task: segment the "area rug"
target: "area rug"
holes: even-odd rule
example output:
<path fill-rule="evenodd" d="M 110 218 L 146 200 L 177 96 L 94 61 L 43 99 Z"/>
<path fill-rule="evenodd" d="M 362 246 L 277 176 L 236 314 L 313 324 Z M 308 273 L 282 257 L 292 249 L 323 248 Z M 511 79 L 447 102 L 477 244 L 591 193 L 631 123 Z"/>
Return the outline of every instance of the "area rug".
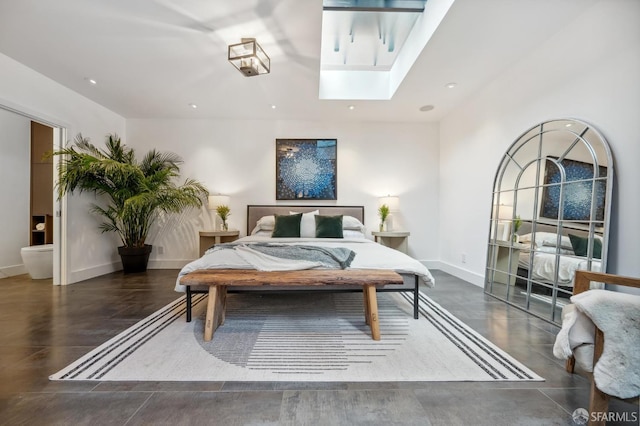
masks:
<path fill-rule="evenodd" d="M 378 293 L 381 341 L 371 340 L 369 327 L 364 324 L 362 293 L 228 294 L 226 320 L 216 331 L 211 342 L 203 342 L 203 326 L 206 295 L 194 295 L 193 322 L 185 322 L 185 297 L 180 298 L 118 335 L 52 376 L 51 380 L 135 381 L 313 381 L 320 382 L 453 381 L 514 381 L 543 379 L 471 329 L 422 293 L 420 299 L 420 319 L 414 319 L 411 300 L 403 293 Z"/>

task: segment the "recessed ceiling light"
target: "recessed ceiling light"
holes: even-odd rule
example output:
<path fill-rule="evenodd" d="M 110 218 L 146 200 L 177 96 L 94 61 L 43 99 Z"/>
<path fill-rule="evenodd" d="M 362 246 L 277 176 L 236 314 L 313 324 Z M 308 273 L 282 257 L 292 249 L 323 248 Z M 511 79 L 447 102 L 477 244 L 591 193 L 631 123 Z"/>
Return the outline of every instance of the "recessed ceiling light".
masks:
<path fill-rule="evenodd" d="M 434 106 L 432 105 L 425 105 L 419 108 L 419 110 L 423 112 L 425 112 L 430 111 L 434 109 Z"/>
<path fill-rule="evenodd" d="M 199 107 L 195 104 L 192 103 L 188 105 L 193 109 L 197 109 Z"/>
<path fill-rule="evenodd" d="M 445 84 L 445 87 L 451 89 L 457 86 L 457 83 L 453 82 L 452 82 Z"/>
<path fill-rule="evenodd" d="M 271 109 L 276 109 L 277 106 L 274 104 L 272 104 L 271 107 Z"/>
<path fill-rule="evenodd" d="M 94 79 L 90 78 L 86 78 L 86 79 L 90 84 L 95 85 L 97 84 L 97 81 Z"/>
<path fill-rule="evenodd" d="M 354 110 L 355 108 L 355 106 L 354 105 L 350 105 L 348 106 L 349 110 Z"/>

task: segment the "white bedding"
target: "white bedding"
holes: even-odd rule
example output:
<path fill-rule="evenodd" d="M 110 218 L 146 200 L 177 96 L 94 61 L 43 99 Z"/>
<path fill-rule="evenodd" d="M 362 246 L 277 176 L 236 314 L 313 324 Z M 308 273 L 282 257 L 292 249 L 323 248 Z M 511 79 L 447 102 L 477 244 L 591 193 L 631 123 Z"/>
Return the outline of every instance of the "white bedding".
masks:
<path fill-rule="evenodd" d="M 558 285 L 572 287 L 574 280 L 576 270 L 589 270 L 587 260 L 588 259 L 569 255 L 561 256 L 558 271 Z M 532 279 L 542 281 L 555 282 L 555 276 L 556 258 L 555 254 L 535 251 L 532 270 Z M 521 250 L 519 257 L 519 268 L 529 269 L 529 260 L 530 252 L 527 250 Z M 601 262 L 595 258 L 591 263 L 590 271 L 600 271 L 601 267 Z"/>
<path fill-rule="evenodd" d="M 356 255 L 351 264 L 349 269 L 391 269 L 403 275 L 409 274 L 418 276 L 421 283 L 431 287 L 436 284 L 430 272 L 423 264 L 401 252 L 381 245 L 367 239 L 357 238 L 352 239 L 288 238 L 273 238 L 255 235 L 241 238 L 234 243 L 272 242 L 279 244 L 289 244 L 316 245 L 326 247 L 344 247 L 354 251 Z M 210 250 L 202 257 L 186 265 L 179 273 L 176 283 L 175 290 L 181 292 L 185 292 L 185 287 L 181 285 L 179 281 L 182 276 L 199 269 L 256 269 L 235 250 L 229 249 L 227 250 Z"/>

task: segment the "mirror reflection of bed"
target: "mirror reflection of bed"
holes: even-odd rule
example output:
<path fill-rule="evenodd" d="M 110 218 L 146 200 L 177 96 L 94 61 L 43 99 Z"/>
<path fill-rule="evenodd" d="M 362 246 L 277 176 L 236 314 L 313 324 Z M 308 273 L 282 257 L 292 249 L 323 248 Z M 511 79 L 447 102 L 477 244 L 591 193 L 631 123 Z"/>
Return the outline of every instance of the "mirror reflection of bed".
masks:
<path fill-rule="evenodd" d="M 561 310 L 572 294 L 575 270 L 606 271 L 606 258 L 613 170 L 613 161 L 606 141 L 591 125 L 575 120 L 554 120 L 536 125 L 521 135 L 507 151 L 497 171 L 494 186 L 486 271 L 485 292 L 495 297 L 548 321 L 560 324 Z"/>

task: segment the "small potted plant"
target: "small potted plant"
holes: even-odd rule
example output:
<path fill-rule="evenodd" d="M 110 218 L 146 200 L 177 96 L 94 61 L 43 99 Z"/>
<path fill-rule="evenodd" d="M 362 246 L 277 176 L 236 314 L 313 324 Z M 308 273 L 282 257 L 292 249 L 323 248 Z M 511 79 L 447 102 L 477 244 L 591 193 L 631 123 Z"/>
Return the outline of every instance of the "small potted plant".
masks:
<path fill-rule="evenodd" d="M 379 229 L 382 232 L 384 229 L 385 222 L 390 212 L 389 207 L 387 204 L 382 204 L 378 209 L 378 214 L 380 218 L 380 222 Z"/>
<path fill-rule="evenodd" d="M 512 237 L 512 241 L 518 243 L 519 241 L 519 236 L 517 232 L 522 224 L 522 220 L 518 214 L 514 219 L 512 224 L 513 232 Z"/>
<path fill-rule="evenodd" d="M 221 218 L 222 222 L 222 230 L 227 231 L 228 229 L 228 225 L 227 220 L 230 215 L 231 215 L 230 211 L 230 207 L 226 205 L 220 205 L 216 207 L 216 211 L 219 217 Z"/>

